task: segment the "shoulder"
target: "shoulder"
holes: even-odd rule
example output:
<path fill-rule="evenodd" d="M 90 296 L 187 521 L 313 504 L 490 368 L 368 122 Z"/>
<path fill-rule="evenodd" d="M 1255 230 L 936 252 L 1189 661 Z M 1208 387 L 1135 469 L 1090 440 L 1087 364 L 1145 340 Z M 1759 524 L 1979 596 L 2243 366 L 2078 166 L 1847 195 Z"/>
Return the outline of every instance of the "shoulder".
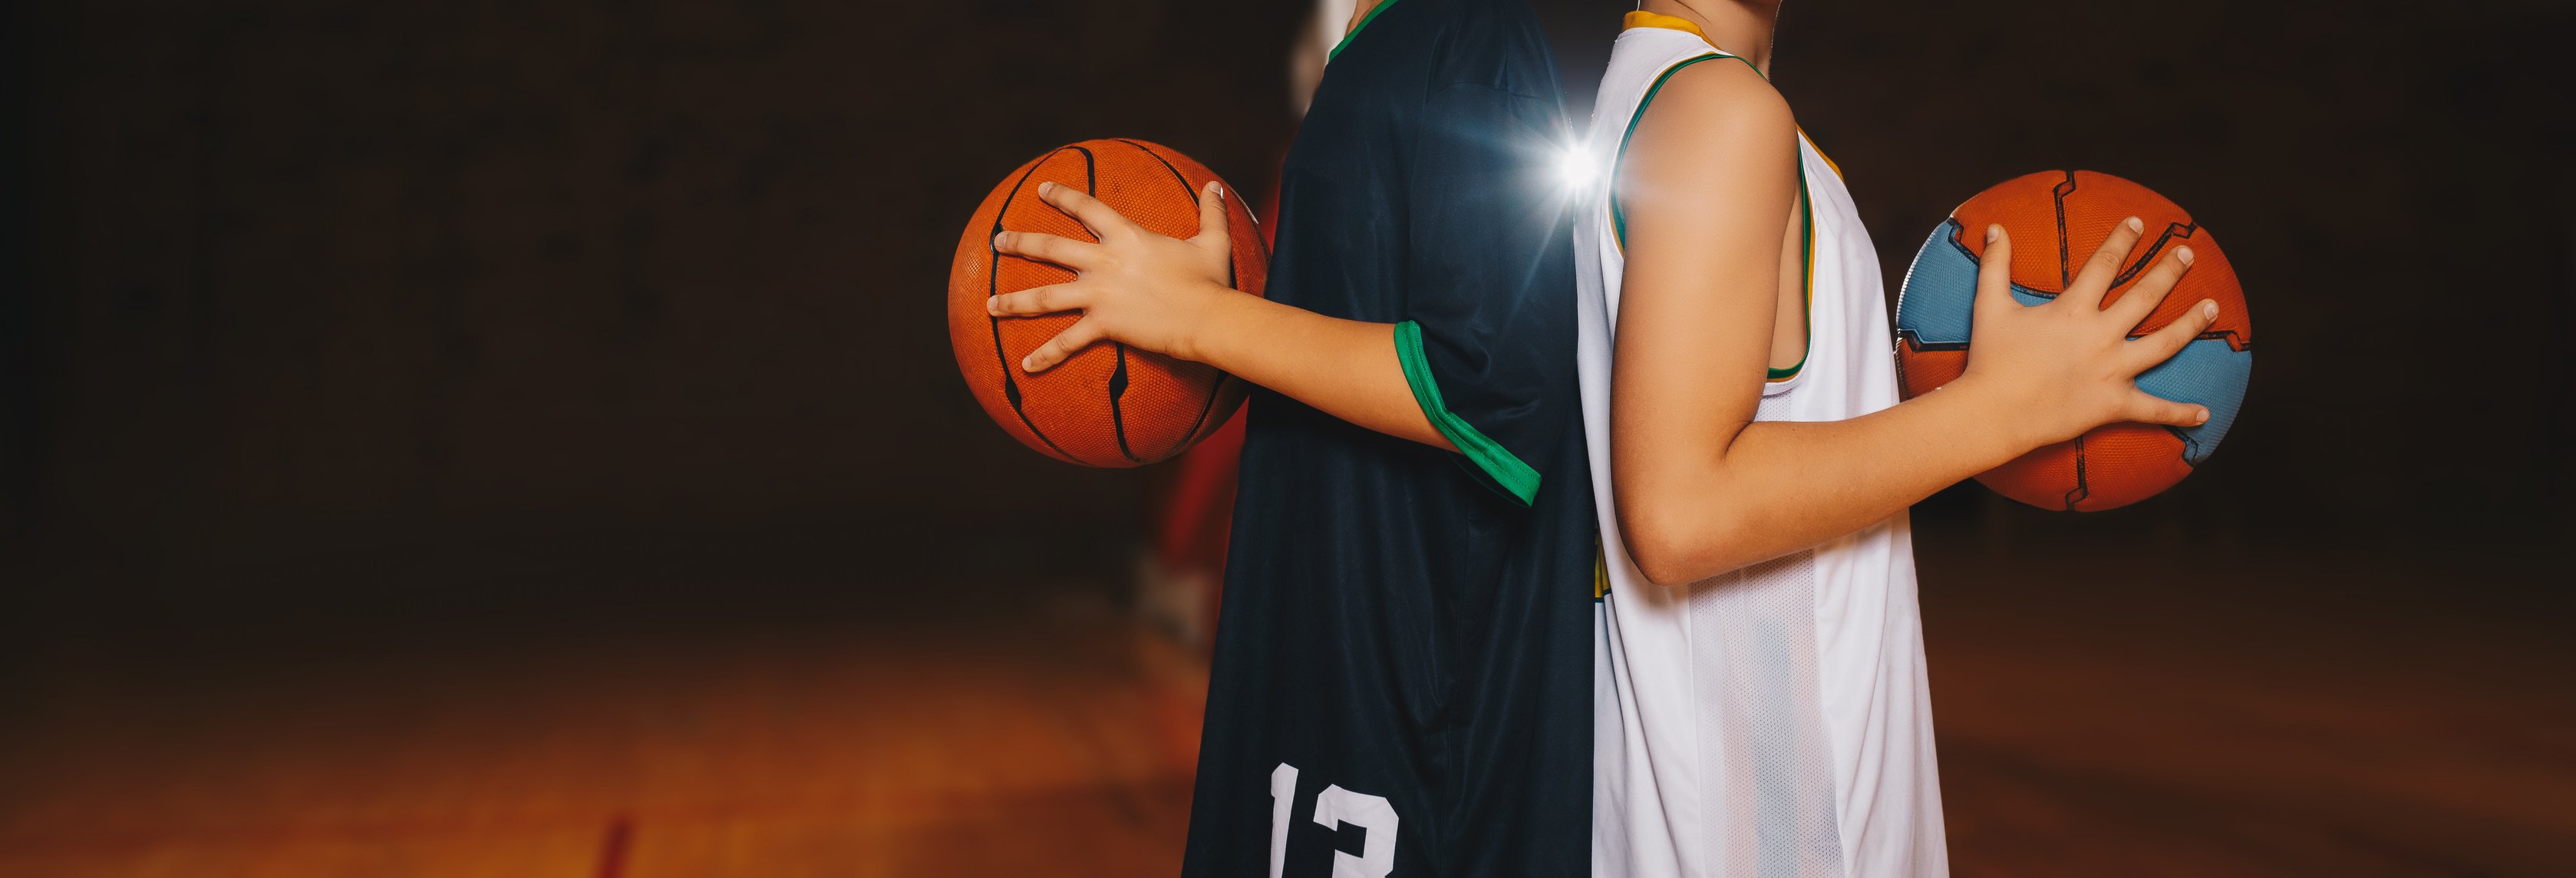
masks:
<path fill-rule="evenodd" d="M 1693 215 L 1715 204 L 1752 205 L 1793 197 L 1799 158 L 1796 122 L 1785 99 L 1755 72 L 1739 60 L 1723 56 L 1671 68 L 1640 109 L 1619 152 L 1613 185 L 1623 213 L 1681 211 Z"/>
<path fill-rule="evenodd" d="M 1711 55 L 1677 62 L 1662 74 L 1646 106 L 1640 108 L 1640 136 L 1650 124 L 1658 136 L 1693 140 L 1730 134 L 1758 141 L 1773 140 L 1794 146 L 1796 119 L 1784 97 L 1747 64 L 1737 58 Z"/>
<path fill-rule="evenodd" d="M 1797 124 L 1786 100 L 1751 68 L 1736 59 L 1722 56 L 1694 63 L 1686 61 L 1669 68 L 1643 99 L 1619 152 L 1622 178 L 1636 170 L 1667 182 L 1709 175 L 1748 175 L 1756 169 L 1775 168 L 1786 174 L 1796 166 Z"/>

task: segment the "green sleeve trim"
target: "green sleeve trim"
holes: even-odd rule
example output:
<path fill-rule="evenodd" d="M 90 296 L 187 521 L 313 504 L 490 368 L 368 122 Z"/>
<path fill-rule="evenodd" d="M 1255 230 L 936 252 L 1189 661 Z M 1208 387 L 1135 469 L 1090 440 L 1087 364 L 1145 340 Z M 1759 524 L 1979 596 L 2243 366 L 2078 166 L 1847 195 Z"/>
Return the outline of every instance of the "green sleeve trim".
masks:
<path fill-rule="evenodd" d="M 1424 352 L 1419 323 L 1408 321 L 1395 325 L 1394 338 L 1403 374 L 1417 402 L 1434 427 L 1483 472 L 1525 506 L 1532 504 L 1541 481 L 1540 474 L 1501 445 L 1446 408 Z"/>
<path fill-rule="evenodd" d="M 1361 20 L 1358 25 L 1352 28 L 1328 53 L 1328 62 L 1338 57 L 1357 35 L 1367 27 L 1376 17 L 1394 4 L 1398 0 L 1380 0 Z"/>

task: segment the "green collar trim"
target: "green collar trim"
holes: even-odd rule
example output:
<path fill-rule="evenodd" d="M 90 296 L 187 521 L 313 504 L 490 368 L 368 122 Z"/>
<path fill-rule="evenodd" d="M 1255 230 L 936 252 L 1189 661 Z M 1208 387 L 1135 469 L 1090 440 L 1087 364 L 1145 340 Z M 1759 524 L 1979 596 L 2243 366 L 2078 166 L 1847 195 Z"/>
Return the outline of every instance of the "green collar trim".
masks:
<path fill-rule="evenodd" d="M 1394 338 L 1402 371 L 1418 404 L 1435 428 L 1457 448 L 1485 476 L 1524 506 L 1532 505 L 1541 481 L 1539 472 L 1461 417 L 1446 409 L 1423 348 L 1421 328 L 1417 322 L 1407 321 L 1395 325 Z"/>
<path fill-rule="evenodd" d="M 1328 61 L 1338 57 L 1351 43 L 1377 17 L 1399 0 L 1380 0 L 1342 40 L 1333 47 L 1328 54 Z"/>

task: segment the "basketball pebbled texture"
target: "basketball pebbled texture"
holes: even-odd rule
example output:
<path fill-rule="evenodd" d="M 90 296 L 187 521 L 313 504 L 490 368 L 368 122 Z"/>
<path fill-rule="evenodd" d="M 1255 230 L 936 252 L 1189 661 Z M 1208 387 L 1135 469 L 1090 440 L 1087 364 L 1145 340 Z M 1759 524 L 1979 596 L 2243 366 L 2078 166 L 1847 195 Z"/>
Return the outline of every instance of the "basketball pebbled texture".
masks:
<path fill-rule="evenodd" d="M 1136 140 L 1102 139 L 1061 146 L 1014 170 L 981 204 L 961 235 L 949 283 L 949 329 L 960 374 L 989 416 L 1024 445 L 1060 460 L 1097 467 L 1131 467 L 1176 456 L 1223 424 L 1245 397 L 1243 382 L 1212 367 L 1105 342 L 1089 346 L 1046 372 L 1031 375 L 1018 367 L 1021 359 L 1079 319 L 1078 313 L 1000 319 L 987 314 L 985 301 L 991 296 L 1076 279 L 1072 271 L 1050 263 L 996 253 L 991 239 L 1003 230 L 1048 233 L 1086 242 L 1096 240 L 1080 223 L 1037 198 L 1038 183 L 1049 181 L 1086 190 L 1147 230 L 1182 239 L 1198 233 L 1198 193 L 1215 175 L 1203 165 L 1167 147 Z M 1239 193 L 1229 184 L 1224 198 L 1232 251 L 1232 286 L 1256 296 L 1262 293 L 1268 256 L 1256 224 Z"/>
<path fill-rule="evenodd" d="M 1976 477 L 2005 496 L 2041 508 L 2088 511 L 2116 508 L 2153 496 L 2180 481 L 2214 452 L 2238 413 L 2251 372 L 2251 321 L 2237 276 L 2216 241 L 2179 206 L 2135 182 L 2092 171 L 2046 171 L 2006 181 L 1972 197 L 1936 228 L 1917 256 L 1901 288 L 1896 317 L 1896 353 L 1902 392 L 1909 399 L 1957 379 L 1966 368 L 1977 272 L 1986 224 L 2002 225 L 2010 237 L 2012 295 L 2025 305 L 2042 303 L 2064 291 L 2077 271 L 2123 219 L 2138 215 L 2146 225 L 2140 243 L 2104 301 L 2116 302 L 2152 263 L 2174 247 L 2189 244 L 2195 262 L 2166 299 L 2130 333 L 2133 339 L 2167 325 L 2204 299 L 2216 300 L 2221 310 L 2215 322 L 2176 357 L 2139 375 L 2138 385 L 2155 396 L 2206 406 L 2210 421 L 2192 429 L 2127 423 L 2101 426 L 2073 440 L 2043 447 Z"/>

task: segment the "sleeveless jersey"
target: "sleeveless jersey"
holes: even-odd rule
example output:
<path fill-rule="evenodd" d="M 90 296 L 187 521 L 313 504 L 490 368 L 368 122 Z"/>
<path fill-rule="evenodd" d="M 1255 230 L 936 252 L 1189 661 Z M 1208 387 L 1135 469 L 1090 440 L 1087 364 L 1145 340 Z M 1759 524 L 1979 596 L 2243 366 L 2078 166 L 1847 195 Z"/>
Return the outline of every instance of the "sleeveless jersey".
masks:
<path fill-rule="evenodd" d="M 1935 876 L 1948 871 L 1907 515 L 1903 514 L 1800 552 L 1681 587 L 1656 586 L 1636 570 L 1619 538 L 1610 467 L 1612 354 L 1624 266 L 1622 231 L 1611 185 L 1634 121 L 1673 72 L 1696 63 L 1738 64 L 1682 19 L 1638 12 L 1617 41 L 1597 99 L 1590 140 L 1600 190 L 1587 196 L 1577 216 L 1579 379 L 1604 552 L 1596 588 L 1594 870 L 1596 876 Z M 1756 418 L 1765 421 L 1850 420 L 1899 401 L 1878 259 L 1835 167 L 1799 134 L 1809 352 L 1798 368 L 1771 371 Z"/>

